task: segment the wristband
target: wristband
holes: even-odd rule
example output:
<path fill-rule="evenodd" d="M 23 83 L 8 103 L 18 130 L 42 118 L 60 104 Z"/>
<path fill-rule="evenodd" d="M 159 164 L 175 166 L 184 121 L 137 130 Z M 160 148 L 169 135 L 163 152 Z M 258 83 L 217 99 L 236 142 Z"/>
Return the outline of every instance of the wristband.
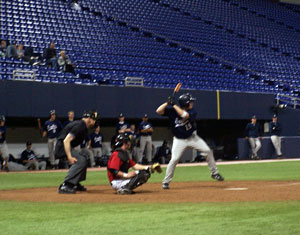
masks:
<path fill-rule="evenodd" d="M 123 177 L 126 178 L 128 174 L 127 173 L 123 173 Z"/>

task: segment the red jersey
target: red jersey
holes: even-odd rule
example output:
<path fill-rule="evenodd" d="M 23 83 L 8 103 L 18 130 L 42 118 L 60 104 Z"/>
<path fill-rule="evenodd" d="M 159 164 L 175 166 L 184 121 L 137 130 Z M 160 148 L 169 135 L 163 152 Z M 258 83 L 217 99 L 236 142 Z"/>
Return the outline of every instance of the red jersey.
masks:
<path fill-rule="evenodd" d="M 136 164 L 132 159 L 130 159 L 127 152 L 120 149 L 116 149 L 112 154 L 108 162 L 107 167 L 107 172 L 108 178 L 110 182 L 116 179 L 120 179 L 117 175 L 118 172 L 121 171 L 127 173 L 128 173 L 128 169 L 132 167 Z"/>

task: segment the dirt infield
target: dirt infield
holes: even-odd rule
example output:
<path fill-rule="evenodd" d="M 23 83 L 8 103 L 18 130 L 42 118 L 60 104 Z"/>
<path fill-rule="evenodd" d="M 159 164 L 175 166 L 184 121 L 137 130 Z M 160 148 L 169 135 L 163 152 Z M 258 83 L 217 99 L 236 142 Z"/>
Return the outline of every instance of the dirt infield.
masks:
<path fill-rule="evenodd" d="M 118 195 L 112 190 L 110 186 L 88 186 L 88 191 L 83 193 L 78 193 L 74 195 L 62 195 L 57 193 L 57 188 L 43 188 L 0 191 L 0 200 L 26 201 L 35 202 L 64 202 L 87 203 L 91 202 L 96 203 L 169 203 L 192 202 L 229 202 L 262 201 L 277 201 L 300 200 L 300 181 L 234 181 L 228 182 L 224 182 L 189 182 L 171 183 L 171 190 L 162 190 L 160 183 L 152 183 L 146 184 L 135 190 L 137 194 L 131 195 Z"/>

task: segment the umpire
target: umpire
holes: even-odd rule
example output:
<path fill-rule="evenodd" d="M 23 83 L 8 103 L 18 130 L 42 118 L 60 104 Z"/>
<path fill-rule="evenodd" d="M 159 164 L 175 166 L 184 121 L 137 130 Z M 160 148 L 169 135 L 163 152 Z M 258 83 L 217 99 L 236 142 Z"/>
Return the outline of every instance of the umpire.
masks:
<path fill-rule="evenodd" d="M 67 158 L 69 162 L 72 166 L 69 171 L 62 184 L 59 186 L 58 193 L 65 194 L 74 194 L 78 191 L 86 191 L 86 188 L 79 183 L 86 179 L 87 166 L 88 164 L 86 156 L 79 153 L 74 148 L 82 143 L 88 136 L 88 128 L 92 128 L 95 124 L 97 117 L 97 113 L 93 111 L 87 111 L 89 112 L 84 112 L 82 120 L 74 121 L 70 123 L 63 129 L 58 137 L 57 143 L 55 149 L 55 157 L 60 159 L 68 157 Z"/>

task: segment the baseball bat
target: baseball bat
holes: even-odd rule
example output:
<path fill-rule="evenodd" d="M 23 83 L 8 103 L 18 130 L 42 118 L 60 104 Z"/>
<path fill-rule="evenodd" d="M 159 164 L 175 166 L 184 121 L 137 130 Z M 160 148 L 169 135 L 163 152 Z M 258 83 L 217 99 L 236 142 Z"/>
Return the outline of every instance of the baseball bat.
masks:
<path fill-rule="evenodd" d="M 177 83 L 176 88 L 175 86 L 172 96 L 173 98 L 177 92 L 178 93 L 182 85 L 182 83 Z"/>

